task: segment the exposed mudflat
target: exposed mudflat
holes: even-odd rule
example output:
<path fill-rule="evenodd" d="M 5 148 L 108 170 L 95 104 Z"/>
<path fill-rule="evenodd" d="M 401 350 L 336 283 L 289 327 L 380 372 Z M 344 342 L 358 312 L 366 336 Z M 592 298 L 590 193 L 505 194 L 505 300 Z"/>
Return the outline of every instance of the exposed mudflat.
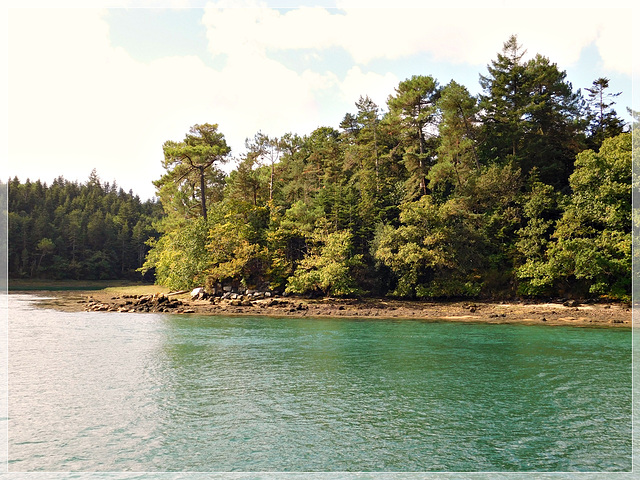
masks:
<path fill-rule="evenodd" d="M 323 317 L 391 318 L 436 321 L 476 322 L 500 324 L 508 323 L 521 324 L 626 327 L 632 327 L 632 311 L 629 305 L 617 303 L 583 303 L 574 301 L 562 303 L 537 303 L 526 301 L 500 302 L 470 301 L 440 302 L 415 301 L 388 299 L 339 299 L 335 298 L 307 299 L 292 297 L 274 297 L 254 299 L 244 297 L 232 300 L 209 299 L 205 300 L 192 300 L 189 294 L 164 291 L 135 295 L 101 291 L 41 291 L 37 293 L 50 298 L 40 302 L 40 306 L 68 311 L 100 311 L 145 313 L 158 312 L 182 314 L 269 316 Z"/>

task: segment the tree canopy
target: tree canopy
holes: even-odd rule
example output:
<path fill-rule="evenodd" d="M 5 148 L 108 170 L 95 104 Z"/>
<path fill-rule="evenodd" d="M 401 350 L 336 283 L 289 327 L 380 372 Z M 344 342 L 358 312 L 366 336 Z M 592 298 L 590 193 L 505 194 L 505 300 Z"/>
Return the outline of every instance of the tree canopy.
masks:
<path fill-rule="evenodd" d="M 566 72 L 540 54 L 530 56 L 512 35 L 480 78 L 482 93 L 475 97 L 454 79 L 443 87 L 431 75 L 415 75 L 399 84 L 383 109 L 364 94 L 355 102 L 355 111 L 346 113 L 337 129 L 323 125 L 304 137 L 290 132 L 279 139 L 258 132 L 247 144 L 248 151 L 227 176 L 215 205 L 216 217 L 197 220 L 175 209 L 168 214 L 182 219 L 163 235 L 197 241 L 196 249 L 160 239 L 148 257 L 149 268 L 160 258 L 174 258 L 182 265 L 201 265 L 183 279 L 186 286 L 206 276 L 210 285 L 224 283 L 271 288 L 299 294 L 345 295 L 384 294 L 414 298 L 496 295 L 608 295 L 623 299 L 630 293 L 630 133 L 613 109 L 615 94 L 607 94 L 608 80 L 596 78 L 587 99 L 566 80 Z M 182 169 L 190 169 L 189 159 L 173 153 L 167 158 L 178 158 Z M 201 263 L 184 261 L 185 252 L 194 252 Z M 194 234 L 195 223 L 206 230 L 209 235 Z M 185 170 L 176 170 L 174 177 L 188 179 Z M 160 197 L 170 204 L 176 199 Z"/>
<path fill-rule="evenodd" d="M 68 253 L 99 264 L 107 253 L 101 241 L 122 245 L 148 231 L 150 249 L 141 272 L 155 272 L 157 282 L 179 289 L 203 284 L 209 289 L 230 285 L 309 295 L 390 295 L 409 298 L 501 296 L 604 296 L 629 299 L 631 288 L 631 129 L 614 111 L 616 93 L 610 93 L 608 79 L 599 78 L 587 89 L 587 99 L 567 81 L 567 74 L 544 55 L 530 55 L 512 35 L 480 78 L 481 94 L 473 96 L 466 87 L 453 79 L 442 86 L 432 75 L 416 75 L 400 82 L 383 106 L 362 94 L 337 126 L 320 126 L 304 136 L 293 132 L 274 137 L 259 132 L 247 139 L 246 152 L 235 158 L 235 168 L 224 174 L 219 166 L 231 158 L 230 150 L 217 124 L 193 125 L 182 142 L 168 141 L 163 145 L 165 174 L 155 182 L 164 213 L 150 232 L 126 216 L 126 207 L 108 216 L 94 209 L 80 210 L 62 201 L 61 217 L 46 204 L 32 206 L 34 224 L 23 230 L 20 209 L 12 211 L 12 264 L 15 271 L 46 271 L 62 244 Z M 66 224 L 63 241 L 46 234 L 52 217 Z M 92 205 L 101 186 L 94 178 L 87 183 L 84 203 Z M 44 186 L 29 184 L 37 196 Z M 35 213 L 48 208 L 50 217 Z"/>
<path fill-rule="evenodd" d="M 142 202 L 132 192 L 126 193 L 114 183 L 102 183 L 94 169 L 86 183 L 71 182 L 60 176 L 49 185 L 40 181 L 23 183 L 17 178 L 10 180 L 8 186 L 9 228 L 8 237 L 9 241 L 8 264 L 10 277 L 15 278 L 88 279 L 139 279 L 138 268 L 142 267 L 149 249 L 148 240 L 158 235 L 153 223 L 163 216 L 161 205 L 155 201 Z"/>

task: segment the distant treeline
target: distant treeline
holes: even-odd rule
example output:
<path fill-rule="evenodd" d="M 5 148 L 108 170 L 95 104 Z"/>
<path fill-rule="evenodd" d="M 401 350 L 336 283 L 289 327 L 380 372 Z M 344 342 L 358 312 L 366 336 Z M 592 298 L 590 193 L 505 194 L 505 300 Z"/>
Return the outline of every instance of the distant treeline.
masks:
<path fill-rule="evenodd" d="M 417 75 L 399 83 L 383 110 L 365 95 L 355 104 L 356 111 L 346 114 L 338 128 L 320 127 L 307 136 L 290 133 L 275 139 L 259 132 L 247 142 L 247 153 L 236 159 L 238 167 L 226 176 L 217 166 L 230 159 L 230 150 L 216 124 L 194 125 L 182 141 L 168 141 L 163 145 L 165 175 L 154 183 L 167 216 L 159 225 L 162 234 L 148 254 L 145 268 L 154 269 L 159 283 L 179 289 L 200 285 L 234 284 L 252 288 L 270 288 L 311 295 L 390 295 L 408 298 L 499 296 L 605 296 L 628 299 L 631 289 L 631 129 L 613 109 L 618 92 L 610 92 L 608 78 L 598 78 L 584 91 L 574 90 L 563 71 L 541 54 L 526 59 L 515 35 L 507 41 L 480 81 L 483 92 L 475 97 L 454 80 L 443 86 L 430 75 Z"/>
<path fill-rule="evenodd" d="M 86 183 L 71 182 L 61 177 L 56 179 L 49 185 L 40 181 L 21 183 L 17 177 L 8 182 L 9 240 L 8 255 L 9 276 L 14 278 L 75 279 L 141 279 L 141 274 L 135 270 L 142 266 L 149 247 L 145 244 L 149 238 L 158 235 L 152 224 L 163 215 L 161 204 L 155 201 L 142 202 L 132 192 L 126 193 L 115 184 L 102 183 L 94 170 Z"/>

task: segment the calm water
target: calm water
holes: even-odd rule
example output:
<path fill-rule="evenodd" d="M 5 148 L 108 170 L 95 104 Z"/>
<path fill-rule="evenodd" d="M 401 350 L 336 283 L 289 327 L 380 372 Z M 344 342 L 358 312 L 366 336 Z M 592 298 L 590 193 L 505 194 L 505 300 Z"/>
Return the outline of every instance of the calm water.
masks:
<path fill-rule="evenodd" d="M 26 295 L 11 295 L 9 323 L 9 471 L 558 471 L 627 471 L 631 469 L 631 331 L 619 330 L 419 322 L 415 321 L 242 318 L 98 313 L 65 313 L 34 308 Z"/>

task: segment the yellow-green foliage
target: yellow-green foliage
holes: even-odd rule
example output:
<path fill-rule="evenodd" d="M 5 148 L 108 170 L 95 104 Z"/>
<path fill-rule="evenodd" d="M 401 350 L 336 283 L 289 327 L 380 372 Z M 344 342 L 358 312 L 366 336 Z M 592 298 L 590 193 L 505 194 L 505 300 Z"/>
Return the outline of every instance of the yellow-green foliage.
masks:
<path fill-rule="evenodd" d="M 230 221 L 224 223 L 215 224 L 210 228 L 206 247 L 209 253 L 210 265 L 206 272 L 213 282 L 222 282 L 236 280 L 250 282 L 251 277 L 261 272 L 254 271 L 261 250 L 258 244 L 248 242 L 246 238 L 248 229 L 246 225 Z"/>
<path fill-rule="evenodd" d="M 286 292 L 299 294 L 310 293 L 319 293 L 336 296 L 345 296 L 361 293 L 352 275 L 352 269 L 362 265 L 362 255 L 352 255 L 351 234 L 346 231 L 338 231 L 327 236 L 324 242 L 320 241 L 314 252 L 304 258 L 299 264 L 294 274 L 290 279 L 286 288 Z"/>
<path fill-rule="evenodd" d="M 534 254 L 523 247 L 529 245 L 534 234 L 542 234 L 549 229 L 549 224 L 541 220 L 539 212 L 532 212 L 529 231 L 523 230 L 523 238 L 519 244 L 528 261 L 517 270 L 518 277 L 525 281 L 520 289 L 525 293 L 535 294 L 549 292 L 552 288 L 564 285 L 567 289 L 576 281 L 592 294 L 604 294 L 626 299 L 631 291 L 631 134 L 625 133 L 613 138 L 605 139 L 598 153 L 588 149 L 577 156 L 574 173 L 569 177 L 573 192 L 562 216 L 555 226 L 555 230 L 549 241 L 539 246 L 547 249 L 542 253 L 539 248 Z"/>
<path fill-rule="evenodd" d="M 208 265 L 208 260 L 205 245 L 207 234 L 207 222 L 200 218 L 182 221 L 176 225 L 172 225 L 157 241 L 152 239 L 149 243 L 151 249 L 141 270 L 143 274 L 150 269 L 155 268 L 157 284 L 176 289 L 187 289 L 203 284 L 205 279 L 205 270 Z"/>

